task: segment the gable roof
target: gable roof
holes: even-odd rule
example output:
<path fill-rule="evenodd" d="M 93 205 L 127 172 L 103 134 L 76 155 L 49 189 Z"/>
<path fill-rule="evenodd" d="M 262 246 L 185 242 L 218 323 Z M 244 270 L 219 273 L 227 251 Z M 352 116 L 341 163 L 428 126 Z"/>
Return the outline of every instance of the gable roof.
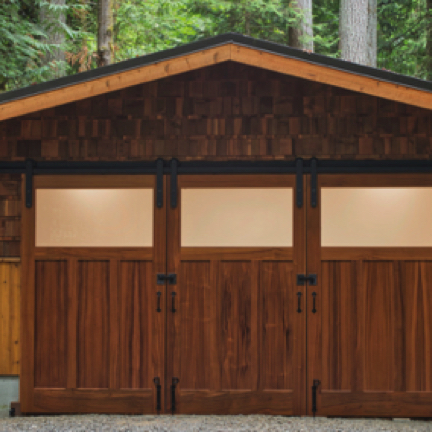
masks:
<path fill-rule="evenodd" d="M 68 103 L 135 85 L 167 77 L 227 61 L 233 61 L 309 80 L 331 85 L 428 109 L 432 109 L 432 82 L 321 55 L 233 33 L 229 33 L 186 44 L 179 47 L 124 61 L 111 65 L 0 94 L 0 120 L 11 118 L 63 104 Z"/>

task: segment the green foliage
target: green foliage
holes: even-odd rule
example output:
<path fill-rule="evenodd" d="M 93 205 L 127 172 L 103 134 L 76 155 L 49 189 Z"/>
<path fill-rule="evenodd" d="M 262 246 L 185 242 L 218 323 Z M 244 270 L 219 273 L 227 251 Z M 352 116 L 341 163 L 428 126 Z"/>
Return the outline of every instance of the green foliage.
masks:
<path fill-rule="evenodd" d="M 339 46 L 339 10 L 340 0 L 313 0 L 313 25 L 314 36 L 315 52 L 332 57 L 340 57 Z"/>
<path fill-rule="evenodd" d="M 236 32 L 284 44 L 289 44 L 289 29 L 300 24 L 303 17 L 296 8 L 295 0 L 114 0 L 114 38 L 111 48 L 115 62 L 187 43 L 194 40 L 227 32 Z M 58 67 L 65 67 L 67 75 L 97 67 L 98 0 L 67 0 L 64 6 L 54 4 L 47 0 L 0 0 L 0 91 L 21 87 L 53 78 Z M 378 0 L 378 67 L 424 78 L 430 76 L 432 72 L 427 70 L 430 60 L 427 55 L 426 34 L 431 23 L 426 8 L 426 0 Z M 334 57 L 339 57 L 339 0 L 313 0 L 314 34 L 315 52 Z M 47 65 L 43 58 L 57 47 L 46 42 L 48 33 L 61 32 L 66 36 L 62 48 L 66 53 L 67 65 L 52 62 Z M 40 23 L 41 7 L 48 8 L 53 14 L 66 15 L 66 24 L 58 20 L 47 23 Z"/>
<path fill-rule="evenodd" d="M 290 2 L 277 0 L 240 0 L 236 1 L 218 0 L 189 0 L 187 7 L 190 12 L 199 16 L 206 25 L 202 35 L 209 36 L 229 32 L 236 32 L 258 38 L 280 43 L 287 44 L 289 28 L 298 25 L 301 18 L 301 14 L 296 9 L 291 6 Z"/>
<path fill-rule="evenodd" d="M 392 0 L 379 0 L 378 5 L 378 66 L 387 69 L 403 74 L 415 76 L 422 78 L 427 78 L 426 61 L 426 33 L 427 29 L 431 24 L 428 19 L 426 5 L 424 0 L 399 0 L 397 3 Z"/>
<path fill-rule="evenodd" d="M 178 0 L 125 0 L 117 2 L 115 9 L 116 23 L 114 28 L 115 40 L 115 59 L 118 61 L 165 49 L 192 41 L 201 35 L 204 29 L 204 19 L 194 14 L 189 14 L 184 1 Z"/>

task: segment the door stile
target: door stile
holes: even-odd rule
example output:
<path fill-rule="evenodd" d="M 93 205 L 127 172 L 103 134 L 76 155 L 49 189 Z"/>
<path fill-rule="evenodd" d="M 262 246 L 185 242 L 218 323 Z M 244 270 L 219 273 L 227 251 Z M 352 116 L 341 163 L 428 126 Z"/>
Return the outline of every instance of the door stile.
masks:
<path fill-rule="evenodd" d="M 34 258 L 35 236 L 35 205 L 28 209 L 25 204 L 26 188 L 26 178 L 24 174 L 21 177 L 22 214 L 21 225 L 22 238 L 21 245 L 21 254 L 22 264 L 21 279 L 22 283 L 21 288 L 21 368 L 20 391 L 21 411 L 25 413 L 33 410 L 33 389 L 35 380 L 34 375 L 35 317 L 35 262 Z M 36 196 L 33 188 L 32 195 L 33 204 Z"/>
<path fill-rule="evenodd" d="M 156 337 L 157 351 L 158 355 L 153 356 L 154 377 L 148 377 L 152 379 L 159 377 L 161 385 L 161 401 L 163 401 L 165 396 L 166 368 L 166 321 L 167 308 L 162 306 L 167 303 L 167 285 L 156 285 L 156 275 L 159 273 L 167 274 L 167 269 L 166 254 L 167 248 L 167 214 L 169 202 L 167 193 L 163 193 L 163 204 L 160 209 L 155 204 L 154 221 L 154 236 L 155 240 L 154 249 L 155 259 L 153 276 L 155 307 L 156 305 L 157 292 L 161 290 L 161 312 L 156 313 L 155 329 L 153 333 Z M 168 180 L 168 176 L 163 175 L 163 191 L 167 191 Z M 157 400 L 157 394 L 156 387 L 154 387 L 154 407 L 156 412 Z M 161 409 L 160 413 L 164 413 L 164 404 L 161 402 Z"/>
<path fill-rule="evenodd" d="M 176 340 L 176 331 L 175 312 L 172 311 L 172 293 L 177 291 L 175 285 L 165 284 L 166 293 L 165 306 L 164 308 L 166 316 L 166 335 L 165 339 L 166 349 L 165 376 L 163 390 L 164 388 L 163 407 L 164 413 L 171 413 L 172 396 L 171 387 L 174 376 L 174 363 L 175 353 L 173 348 L 177 345 L 170 342 Z M 178 275 L 178 265 L 180 254 L 180 234 L 179 230 L 180 224 L 180 220 L 179 199 L 177 199 L 177 206 L 172 209 L 170 199 L 166 204 L 167 209 L 166 222 L 166 273 L 174 273 Z M 166 181 L 166 189 L 165 197 L 171 197 L 171 181 Z M 179 197 L 179 188 L 177 192 Z"/>
<path fill-rule="evenodd" d="M 294 203 L 294 225 L 293 229 L 294 237 L 294 269 L 292 286 L 296 288 L 296 293 L 301 292 L 301 313 L 296 313 L 298 322 L 297 326 L 298 330 L 298 336 L 294 340 L 294 351 L 296 354 L 296 367 L 298 373 L 294 375 L 294 388 L 298 395 L 294 403 L 294 415 L 305 415 L 307 412 L 307 393 L 306 389 L 307 377 L 307 307 L 308 303 L 306 286 L 297 286 L 297 274 L 307 274 L 307 245 L 306 241 L 307 229 L 307 195 L 307 176 L 303 174 L 303 205 L 299 209 L 295 198 Z"/>
<path fill-rule="evenodd" d="M 307 273 L 317 275 L 317 285 L 313 286 L 307 282 L 306 289 L 306 293 L 307 347 L 307 369 L 306 390 L 307 404 L 306 415 L 313 415 L 313 392 L 312 388 L 315 380 L 322 381 L 321 360 L 322 351 L 321 348 L 322 339 L 321 316 L 322 293 L 321 285 L 320 226 L 321 191 L 319 187 L 317 189 L 317 202 L 316 207 L 312 207 L 311 202 L 311 174 L 306 176 L 305 188 L 306 192 L 305 204 L 306 210 L 306 239 L 307 245 L 306 249 L 307 253 Z M 319 410 L 320 400 L 318 396 L 320 392 L 320 386 L 318 385 L 316 401 L 318 411 Z M 314 300 L 313 293 L 316 293 L 315 300 L 315 313 L 312 312 Z"/>

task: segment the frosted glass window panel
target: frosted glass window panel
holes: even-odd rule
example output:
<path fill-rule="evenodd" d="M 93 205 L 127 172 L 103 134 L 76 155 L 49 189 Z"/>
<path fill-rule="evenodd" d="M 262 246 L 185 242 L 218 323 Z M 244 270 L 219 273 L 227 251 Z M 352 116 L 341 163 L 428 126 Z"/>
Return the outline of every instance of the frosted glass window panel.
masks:
<path fill-rule="evenodd" d="M 322 188 L 321 193 L 321 246 L 338 247 L 432 247 L 432 188 L 412 188 Z"/>
<path fill-rule="evenodd" d="M 36 246 L 41 247 L 151 247 L 153 243 L 153 189 L 36 189 Z"/>
<path fill-rule="evenodd" d="M 293 243 L 293 193 L 292 188 L 224 188 L 194 189 L 181 189 L 181 245 L 185 247 L 291 247 Z"/>

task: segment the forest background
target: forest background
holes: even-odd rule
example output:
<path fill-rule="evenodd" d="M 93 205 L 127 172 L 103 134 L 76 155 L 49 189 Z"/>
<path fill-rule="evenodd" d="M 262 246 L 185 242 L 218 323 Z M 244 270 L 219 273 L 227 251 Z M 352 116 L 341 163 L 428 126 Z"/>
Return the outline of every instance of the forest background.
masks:
<path fill-rule="evenodd" d="M 199 39 L 228 32 L 236 32 L 314 52 L 425 79 L 432 80 L 432 0 L 178 0 L 0 0 L 0 92 L 18 88 L 59 77 L 76 73 L 180 45 Z"/>

